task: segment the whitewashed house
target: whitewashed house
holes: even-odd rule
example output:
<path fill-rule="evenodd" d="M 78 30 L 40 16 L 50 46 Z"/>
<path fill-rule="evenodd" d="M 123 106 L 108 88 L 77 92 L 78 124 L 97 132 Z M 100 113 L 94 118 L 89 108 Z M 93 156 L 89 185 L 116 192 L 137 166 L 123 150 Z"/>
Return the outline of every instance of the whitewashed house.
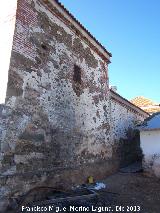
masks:
<path fill-rule="evenodd" d="M 153 115 L 146 119 L 139 129 L 140 129 L 140 143 L 143 154 L 143 165 L 144 171 L 152 175 L 154 175 L 160 178 L 160 112 L 154 114 Z"/>

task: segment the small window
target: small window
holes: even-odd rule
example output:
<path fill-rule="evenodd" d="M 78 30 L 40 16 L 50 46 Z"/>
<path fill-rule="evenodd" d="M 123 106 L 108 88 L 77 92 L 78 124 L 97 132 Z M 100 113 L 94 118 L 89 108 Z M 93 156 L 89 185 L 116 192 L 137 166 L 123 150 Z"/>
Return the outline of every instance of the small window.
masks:
<path fill-rule="evenodd" d="M 76 65 L 74 65 L 73 76 L 73 89 L 78 97 L 82 94 L 83 90 L 82 89 L 83 85 L 82 78 L 82 71 L 80 67 Z"/>
<path fill-rule="evenodd" d="M 73 79 L 75 83 L 77 83 L 81 84 L 81 68 L 79 66 L 75 65 L 74 66 L 74 70 Z"/>

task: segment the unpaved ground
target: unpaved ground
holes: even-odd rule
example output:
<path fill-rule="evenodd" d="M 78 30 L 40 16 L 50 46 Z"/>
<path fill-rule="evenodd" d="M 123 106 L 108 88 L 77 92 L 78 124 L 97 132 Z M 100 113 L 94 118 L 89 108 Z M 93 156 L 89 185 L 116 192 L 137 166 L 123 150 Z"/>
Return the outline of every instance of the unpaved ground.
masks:
<path fill-rule="evenodd" d="M 34 212 L 56 212 L 60 213 L 67 212 L 87 212 L 91 213 L 102 212 L 119 212 L 150 213 L 160 213 L 160 180 L 150 177 L 145 176 L 143 173 L 122 173 L 118 173 L 113 175 L 107 178 L 103 181 L 107 186 L 105 189 L 98 191 L 96 196 L 94 197 L 81 198 L 77 200 L 65 200 L 58 202 L 50 203 L 48 206 L 45 204 L 49 209 L 49 205 L 54 207 L 52 211 L 31 211 Z M 29 212 L 27 211 L 20 211 L 23 212 Z M 43 201 L 42 203 L 43 207 Z"/>
<path fill-rule="evenodd" d="M 152 177 L 148 177 L 146 176 L 142 173 L 118 173 L 109 177 L 104 181 L 107 185 L 107 189 L 103 190 L 103 192 L 100 192 L 100 196 L 102 196 L 102 199 L 105 199 L 105 193 L 107 198 L 108 194 L 110 194 L 112 198 L 111 201 L 112 205 L 122 206 L 125 207 L 121 210 L 125 210 L 127 212 L 134 212 L 155 213 L 160 213 L 160 180 L 157 179 Z M 133 207 L 135 206 L 140 206 L 138 207 Z M 116 213 L 116 209 L 114 209 L 114 210 Z M 116 208 L 120 210 L 118 207 Z M 120 211 L 118 212 L 122 212 L 124 211 Z M 109 193 L 106 192 L 108 191 Z M 116 194 L 111 194 L 114 193 Z"/>

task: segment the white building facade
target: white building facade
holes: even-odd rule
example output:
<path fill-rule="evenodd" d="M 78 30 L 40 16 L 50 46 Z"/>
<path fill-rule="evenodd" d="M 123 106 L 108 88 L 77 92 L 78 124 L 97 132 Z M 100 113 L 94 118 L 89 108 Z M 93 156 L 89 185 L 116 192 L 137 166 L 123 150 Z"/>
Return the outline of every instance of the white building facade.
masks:
<path fill-rule="evenodd" d="M 143 154 L 143 165 L 144 171 L 151 175 L 153 175 L 159 178 L 160 178 L 160 113 L 156 113 L 144 122 L 142 126 L 140 128 L 140 141 L 141 147 Z"/>

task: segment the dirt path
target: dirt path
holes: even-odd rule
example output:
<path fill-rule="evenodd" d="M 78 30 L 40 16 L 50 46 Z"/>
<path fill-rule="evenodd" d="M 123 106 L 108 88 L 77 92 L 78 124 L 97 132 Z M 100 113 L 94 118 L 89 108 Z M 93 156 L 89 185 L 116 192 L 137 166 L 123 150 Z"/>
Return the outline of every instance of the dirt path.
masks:
<path fill-rule="evenodd" d="M 160 180 L 159 180 L 155 178 L 144 176 L 143 173 L 118 173 L 109 177 L 104 181 L 107 185 L 107 189 L 100 193 L 103 199 L 105 199 L 105 193 L 107 197 L 110 194 L 112 195 L 112 205 L 119 205 L 125 207 L 123 208 L 127 213 L 127 206 L 129 206 L 128 208 L 128 212 L 134 212 L 155 213 L 160 213 Z M 140 207 L 135 207 L 133 206 L 138 206 Z M 109 191 L 110 193 L 106 193 Z M 118 212 L 122 212 L 124 211 L 120 211 Z"/>

